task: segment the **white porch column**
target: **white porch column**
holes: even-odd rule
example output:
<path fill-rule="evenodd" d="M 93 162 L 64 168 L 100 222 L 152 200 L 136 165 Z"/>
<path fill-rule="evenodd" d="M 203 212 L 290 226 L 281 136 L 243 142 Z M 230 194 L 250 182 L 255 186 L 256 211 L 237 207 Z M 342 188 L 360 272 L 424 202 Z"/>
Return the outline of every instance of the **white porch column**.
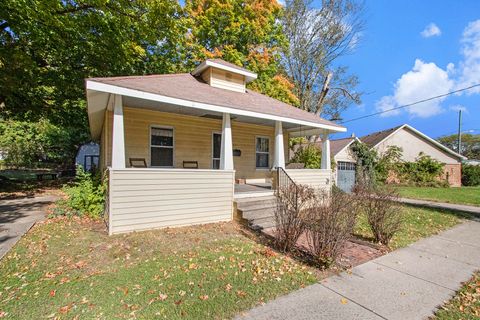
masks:
<path fill-rule="evenodd" d="M 123 112 L 122 95 L 113 95 L 114 103 L 113 121 L 112 148 L 112 168 L 117 169 L 125 168 L 125 150 L 124 127 Z"/>
<path fill-rule="evenodd" d="M 326 169 L 331 170 L 331 166 L 330 149 L 330 142 L 329 137 L 327 133 L 322 134 L 322 154 L 321 165 L 321 169 Z"/>
<path fill-rule="evenodd" d="M 274 155 L 273 168 L 279 167 L 284 168 L 285 168 L 285 159 L 284 144 L 283 135 L 282 122 L 280 121 L 276 121 L 275 124 L 275 144 Z"/>
<path fill-rule="evenodd" d="M 233 155 L 232 134 L 231 127 L 230 114 L 226 113 L 223 113 L 222 130 L 221 143 L 220 166 L 220 170 L 233 170 L 234 166 L 233 165 Z"/>

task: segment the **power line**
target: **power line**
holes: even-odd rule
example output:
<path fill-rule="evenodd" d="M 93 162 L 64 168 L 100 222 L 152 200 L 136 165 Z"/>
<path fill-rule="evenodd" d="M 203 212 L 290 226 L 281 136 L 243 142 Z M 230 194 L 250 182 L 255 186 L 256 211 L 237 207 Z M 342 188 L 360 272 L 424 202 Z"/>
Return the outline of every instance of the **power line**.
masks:
<path fill-rule="evenodd" d="M 472 89 L 472 88 L 479 87 L 480 83 L 467 87 L 463 88 L 443 94 L 421 100 L 408 104 L 385 110 L 377 112 L 367 115 L 356 118 L 351 119 L 340 122 L 342 124 L 374 116 L 388 112 L 408 107 L 422 103 L 447 96 L 460 92 Z"/>

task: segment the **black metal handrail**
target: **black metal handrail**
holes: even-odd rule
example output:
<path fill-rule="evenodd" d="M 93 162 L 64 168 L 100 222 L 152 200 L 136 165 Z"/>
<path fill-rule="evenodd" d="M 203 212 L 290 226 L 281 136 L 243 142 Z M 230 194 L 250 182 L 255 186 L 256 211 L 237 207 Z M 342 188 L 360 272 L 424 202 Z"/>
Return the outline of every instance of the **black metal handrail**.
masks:
<path fill-rule="evenodd" d="M 282 167 L 276 167 L 277 174 L 276 185 L 276 192 L 277 202 L 279 199 L 279 192 L 283 192 L 284 198 L 288 200 L 291 206 L 297 211 L 298 205 L 298 185 L 294 181 Z"/>

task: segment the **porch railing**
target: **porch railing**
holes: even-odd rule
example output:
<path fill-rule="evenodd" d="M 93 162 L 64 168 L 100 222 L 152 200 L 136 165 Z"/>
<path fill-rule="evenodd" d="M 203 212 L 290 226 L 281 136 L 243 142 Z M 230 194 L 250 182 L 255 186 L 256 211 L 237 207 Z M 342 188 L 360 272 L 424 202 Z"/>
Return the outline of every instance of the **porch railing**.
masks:
<path fill-rule="evenodd" d="M 285 200 L 296 210 L 298 207 L 298 185 L 294 181 L 282 167 L 276 167 L 277 174 L 276 181 L 276 189 L 275 194 L 278 202 L 281 196 Z"/>

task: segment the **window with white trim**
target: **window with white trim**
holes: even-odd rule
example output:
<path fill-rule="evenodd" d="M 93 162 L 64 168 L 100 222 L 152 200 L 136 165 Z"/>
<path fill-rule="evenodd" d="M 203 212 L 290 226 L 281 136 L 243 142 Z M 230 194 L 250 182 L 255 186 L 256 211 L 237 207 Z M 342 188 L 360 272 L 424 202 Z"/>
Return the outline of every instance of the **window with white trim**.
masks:
<path fill-rule="evenodd" d="M 212 168 L 214 169 L 218 169 L 220 168 L 220 164 L 221 144 L 221 133 L 213 133 L 212 138 L 213 142 L 212 143 Z"/>
<path fill-rule="evenodd" d="M 173 135 L 173 129 L 169 128 L 153 127 L 151 129 L 150 145 L 151 149 L 151 167 L 173 167 L 173 154 L 174 150 Z"/>
<path fill-rule="evenodd" d="M 256 137 L 256 168 L 262 169 L 269 168 L 269 138 L 263 137 Z"/>

